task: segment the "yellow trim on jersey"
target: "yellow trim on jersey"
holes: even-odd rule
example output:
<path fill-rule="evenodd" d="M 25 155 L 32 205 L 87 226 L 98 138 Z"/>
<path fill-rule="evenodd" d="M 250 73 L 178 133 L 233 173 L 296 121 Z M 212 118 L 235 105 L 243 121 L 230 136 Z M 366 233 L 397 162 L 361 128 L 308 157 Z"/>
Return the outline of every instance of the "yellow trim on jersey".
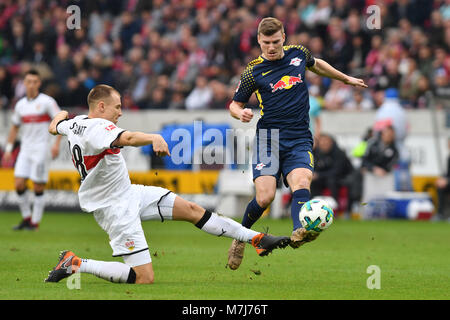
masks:
<path fill-rule="evenodd" d="M 241 87 L 248 90 L 249 88 L 253 88 L 255 81 L 253 74 L 253 67 L 258 64 L 263 62 L 264 61 L 261 56 L 257 58 L 250 62 L 244 70 L 241 75 L 240 84 Z"/>
<path fill-rule="evenodd" d="M 288 50 L 292 48 L 295 48 L 301 50 L 305 55 L 307 60 L 308 59 L 309 59 L 311 55 L 311 52 L 305 47 L 301 45 L 286 45 L 288 46 L 283 46 L 283 50 L 287 51 Z M 314 66 L 310 67 L 306 67 L 308 70 Z"/>
<path fill-rule="evenodd" d="M 256 96 L 259 102 L 259 107 L 261 108 L 260 113 L 261 116 L 265 115 L 264 114 L 263 109 L 264 107 L 262 103 L 262 98 L 259 92 L 259 89 L 255 91 Z"/>
<path fill-rule="evenodd" d="M 309 151 L 308 152 L 310 158 L 310 162 L 309 164 L 313 169 L 314 167 L 314 158 L 313 154 Z"/>

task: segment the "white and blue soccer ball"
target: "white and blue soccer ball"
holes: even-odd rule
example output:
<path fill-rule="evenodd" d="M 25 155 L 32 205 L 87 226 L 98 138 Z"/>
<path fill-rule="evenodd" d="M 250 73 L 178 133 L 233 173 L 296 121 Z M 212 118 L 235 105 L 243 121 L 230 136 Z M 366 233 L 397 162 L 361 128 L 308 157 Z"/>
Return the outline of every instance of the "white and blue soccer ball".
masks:
<path fill-rule="evenodd" d="M 299 214 L 300 221 L 303 227 L 308 231 L 321 232 L 329 228 L 333 221 L 334 215 L 332 208 L 329 206 L 328 202 L 322 199 L 312 199 L 314 200 L 307 201 L 302 207 Z"/>

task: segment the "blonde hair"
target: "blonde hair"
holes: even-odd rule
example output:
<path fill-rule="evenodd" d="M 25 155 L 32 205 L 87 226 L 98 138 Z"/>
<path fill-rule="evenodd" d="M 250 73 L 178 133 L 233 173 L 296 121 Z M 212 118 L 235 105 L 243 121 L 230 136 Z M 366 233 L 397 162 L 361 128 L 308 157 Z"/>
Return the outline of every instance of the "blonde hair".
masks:
<path fill-rule="evenodd" d="M 283 25 L 281 21 L 275 18 L 271 17 L 267 17 L 263 19 L 262 19 L 258 26 L 258 34 L 262 34 L 266 36 L 270 36 L 281 30 L 283 34 L 284 33 L 284 29 Z"/>
<path fill-rule="evenodd" d="M 101 100 L 104 100 L 110 97 L 113 93 L 117 93 L 120 97 L 120 93 L 117 90 L 110 86 L 102 84 L 100 84 L 91 89 L 91 90 L 88 95 L 87 100 L 89 108 L 90 109 L 94 108 L 97 102 Z"/>

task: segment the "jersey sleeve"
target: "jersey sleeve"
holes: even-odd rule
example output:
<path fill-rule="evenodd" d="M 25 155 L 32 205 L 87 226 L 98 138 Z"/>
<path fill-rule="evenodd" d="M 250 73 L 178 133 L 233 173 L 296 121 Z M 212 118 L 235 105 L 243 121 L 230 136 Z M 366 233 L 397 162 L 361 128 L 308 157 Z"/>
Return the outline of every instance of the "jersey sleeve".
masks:
<path fill-rule="evenodd" d="M 95 127 L 89 134 L 89 141 L 92 147 L 97 150 L 103 150 L 107 149 L 112 148 L 112 144 L 125 130 L 118 127 L 110 121 L 104 120 L 106 121 L 99 122 Z"/>
<path fill-rule="evenodd" d="M 294 48 L 302 52 L 304 55 L 305 62 L 306 68 L 309 68 L 315 65 L 315 60 L 311 53 L 311 51 L 307 48 L 301 45 L 290 45 L 285 47 L 285 48 L 288 49 Z"/>
<path fill-rule="evenodd" d="M 315 60 L 310 51 L 310 50 L 303 46 L 300 46 L 302 51 L 304 52 L 305 56 L 305 60 L 306 68 L 309 68 L 314 66 L 315 62 Z"/>
<path fill-rule="evenodd" d="M 49 97 L 47 105 L 47 111 L 51 118 L 54 118 L 58 112 L 59 113 L 61 111 L 60 108 L 57 103 L 55 99 L 51 97 Z"/>
<path fill-rule="evenodd" d="M 240 80 L 235 92 L 233 99 L 234 101 L 247 103 L 253 93 L 257 89 L 255 80 L 253 74 L 253 65 L 248 65 L 244 71 L 241 75 Z"/>
<path fill-rule="evenodd" d="M 11 119 L 12 123 L 17 126 L 21 125 L 21 117 L 18 111 L 18 102 L 15 106 L 14 110 L 12 114 Z"/>
<path fill-rule="evenodd" d="M 56 129 L 57 133 L 63 135 L 67 136 L 70 128 L 71 124 L 70 124 L 72 121 L 68 119 L 64 119 L 60 121 L 56 124 Z"/>

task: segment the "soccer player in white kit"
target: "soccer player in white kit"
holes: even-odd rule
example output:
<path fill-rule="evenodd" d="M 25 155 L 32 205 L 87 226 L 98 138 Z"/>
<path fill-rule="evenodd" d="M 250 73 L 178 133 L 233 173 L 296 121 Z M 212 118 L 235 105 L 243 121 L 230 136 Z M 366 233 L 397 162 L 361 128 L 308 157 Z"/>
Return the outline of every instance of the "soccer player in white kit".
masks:
<path fill-rule="evenodd" d="M 31 230 L 37 230 L 43 215 L 45 205 L 44 192 L 48 177 L 48 170 L 50 159 L 50 154 L 49 149 L 52 136 L 48 133 L 48 126 L 53 117 L 61 110 L 53 98 L 43 93 L 39 92 L 41 81 L 39 73 L 34 70 L 30 70 L 25 74 L 24 81 L 24 85 L 26 89 L 26 96 L 22 98 L 16 103 L 12 117 L 12 125 L 7 140 L 3 161 L 8 161 L 11 159 L 13 146 L 20 129 L 21 131 L 21 142 L 20 151 L 14 167 L 15 188 L 19 198 L 19 206 L 22 216 L 22 221 L 13 229 L 18 230 L 26 229 Z M 58 136 L 51 148 L 51 154 L 52 158 L 56 158 L 59 152 L 59 148 L 61 136 Z M 34 198 L 31 202 L 27 192 L 26 184 L 27 179 L 33 180 Z"/>
<path fill-rule="evenodd" d="M 190 222 L 200 229 L 213 235 L 229 237 L 252 244 L 260 256 L 268 255 L 273 249 L 286 247 L 290 242 L 290 237 L 277 237 L 248 229 L 231 219 L 206 210 L 194 203 L 185 200 L 164 188 L 131 184 L 125 162 L 120 148 L 124 146 L 140 146 L 152 144 L 155 152 L 158 156 L 170 155 L 167 144 L 161 135 L 127 131 L 116 126 L 121 113 L 121 96 L 115 89 L 106 85 L 98 85 L 91 90 L 88 96 L 89 114 L 68 119 L 68 113 L 63 111 L 56 115 L 49 127 L 49 132 L 54 135 L 58 134 L 67 136 L 74 165 L 79 172 L 82 181 L 78 194 L 82 211 L 92 212 L 97 223 L 108 233 L 114 257 L 122 256 L 125 263 L 100 261 L 80 258 L 71 251 L 62 251 L 58 263 L 49 274 L 45 282 L 57 282 L 76 272 L 83 272 L 92 274 L 109 281 L 119 283 L 154 283 L 154 274 L 151 257 L 142 227 L 141 220 L 180 220 Z"/>

